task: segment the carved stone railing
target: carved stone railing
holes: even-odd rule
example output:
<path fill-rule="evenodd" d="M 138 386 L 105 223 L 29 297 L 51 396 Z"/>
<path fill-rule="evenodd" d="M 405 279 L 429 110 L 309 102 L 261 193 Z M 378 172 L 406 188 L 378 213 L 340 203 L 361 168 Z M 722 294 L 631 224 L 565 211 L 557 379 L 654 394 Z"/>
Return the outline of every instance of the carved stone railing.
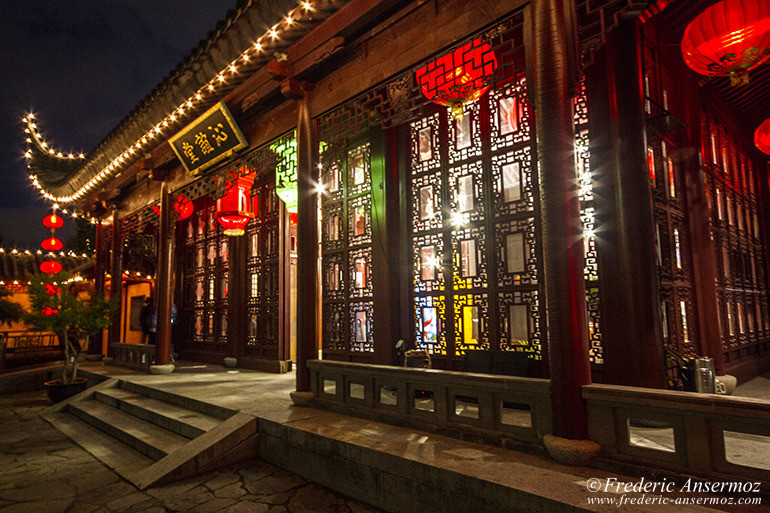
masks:
<path fill-rule="evenodd" d="M 337 412 L 360 416 L 389 423 L 404 424 L 433 431 L 470 438 L 479 437 L 503 442 L 507 439 L 518 441 L 533 442 L 551 431 L 550 381 L 542 379 L 352 363 L 316 360 L 307 362 L 311 372 L 311 383 L 315 404 Z"/>
<path fill-rule="evenodd" d="M 148 370 L 154 361 L 155 351 L 155 345 L 125 344 L 111 344 L 113 355 L 113 363 L 117 365 L 140 370 Z"/>
<path fill-rule="evenodd" d="M 601 445 L 604 455 L 616 460 L 704 476 L 718 475 L 770 482 L 770 402 L 761 400 L 718 395 L 595 384 L 582 387 L 582 396 L 587 401 L 589 416 L 589 437 Z"/>

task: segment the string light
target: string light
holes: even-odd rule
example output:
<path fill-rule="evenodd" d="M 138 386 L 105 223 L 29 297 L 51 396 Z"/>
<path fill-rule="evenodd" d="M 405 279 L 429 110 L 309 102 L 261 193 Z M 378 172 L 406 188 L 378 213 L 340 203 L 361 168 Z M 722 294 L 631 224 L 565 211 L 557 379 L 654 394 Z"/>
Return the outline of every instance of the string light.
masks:
<path fill-rule="evenodd" d="M 121 154 L 95 176 L 90 179 L 74 193 L 68 196 L 54 196 L 45 190 L 34 175 L 30 175 L 33 184 L 47 200 L 63 203 L 70 203 L 78 200 L 85 196 L 98 182 L 106 178 L 120 168 L 122 164 L 132 162 L 130 156 L 135 153 L 133 148 L 139 149 L 153 139 L 155 134 L 161 134 L 161 126 L 166 127 L 178 121 L 174 111 L 183 114 L 183 105 L 190 109 L 203 106 L 200 104 L 216 98 L 207 98 L 205 91 L 214 93 L 216 83 L 226 83 L 225 72 L 229 70 L 234 76 L 238 73 L 240 65 L 246 65 L 250 60 L 248 53 L 253 50 L 251 46 L 234 61 L 221 71 L 211 80 L 189 98 L 182 101 L 177 110 L 173 111 L 128 147 L 128 151 Z M 313 10 L 313 2 L 303 1 L 300 5 L 288 12 L 285 18 L 285 23 L 287 27 L 303 16 L 302 10 L 309 12 Z M 47 144 L 37 132 L 33 114 L 29 113 L 23 120 L 26 124 L 25 132 L 30 133 L 42 147 L 46 148 Z M 276 25 L 267 32 L 273 40 L 278 38 L 280 26 Z M 83 152 L 76 157 L 72 154 L 63 155 L 60 151 L 57 156 L 66 159 L 78 159 L 85 160 Z M 264 35 L 255 41 L 253 49 L 259 52 L 263 49 L 261 41 Z M 24 155 L 29 160 L 32 156 L 30 150 Z M 52 155 L 57 153 L 51 150 Z"/>

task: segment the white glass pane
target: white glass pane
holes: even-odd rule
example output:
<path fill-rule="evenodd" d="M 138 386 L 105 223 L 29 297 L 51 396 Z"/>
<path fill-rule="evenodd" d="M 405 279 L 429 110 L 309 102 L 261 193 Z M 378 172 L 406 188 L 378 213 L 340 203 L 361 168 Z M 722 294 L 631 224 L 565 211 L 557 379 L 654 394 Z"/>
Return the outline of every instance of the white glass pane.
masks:
<path fill-rule="evenodd" d="M 423 341 L 426 343 L 433 344 L 437 341 L 438 327 L 438 319 L 436 309 L 432 307 L 426 307 L 422 309 L 422 315 L 423 331 L 422 329 Z"/>
<path fill-rule="evenodd" d="M 433 186 L 424 186 L 419 189 L 419 204 L 420 220 L 428 220 L 433 218 L 435 214 L 435 210 L 433 192 Z"/>
<path fill-rule="evenodd" d="M 421 281 L 431 281 L 435 279 L 437 263 L 435 255 L 435 250 L 434 246 L 427 246 L 420 249 Z"/>
<path fill-rule="evenodd" d="M 432 159 L 431 134 L 431 127 L 427 127 L 420 130 L 418 134 L 418 145 L 419 161 L 422 162 Z"/>
<path fill-rule="evenodd" d="M 463 175 L 458 180 L 458 189 L 457 193 L 458 209 L 461 212 L 466 212 L 474 209 L 473 188 L 473 175 Z"/>
<path fill-rule="evenodd" d="M 506 255 L 507 273 L 524 273 L 526 269 L 526 262 L 524 234 L 521 232 L 517 232 L 506 235 Z"/>
<path fill-rule="evenodd" d="M 466 112 L 463 116 L 458 119 L 454 119 L 455 139 L 456 149 L 460 150 L 471 146 L 472 141 L 471 124 L 471 116 Z"/>
<path fill-rule="evenodd" d="M 354 280 L 355 288 L 360 289 L 366 287 L 367 277 L 368 272 L 366 258 L 359 258 L 355 260 L 355 273 Z"/>
<path fill-rule="evenodd" d="M 502 168 L 503 190 L 504 202 L 509 203 L 509 202 L 518 201 L 521 199 L 521 180 L 520 165 L 517 161 L 513 163 L 504 165 Z"/>
<path fill-rule="evenodd" d="M 367 343 L 367 311 L 358 311 L 355 315 L 355 338 L 356 342 L 363 343 Z"/>
<path fill-rule="evenodd" d="M 519 128 L 519 115 L 518 100 L 515 96 L 510 98 L 501 98 L 499 101 L 499 118 L 500 134 L 505 135 L 517 131 Z"/>
<path fill-rule="evenodd" d="M 477 263 L 476 244 L 475 240 L 465 240 L 460 242 L 461 272 L 462 277 L 473 277 L 477 275 Z"/>
<path fill-rule="evenodd" d="M 510 331 L 511 343 L 518 343 L 524 345 L 528 343 L 529 339 L 528 316 L 528 312 L 527 305 L 512 305 L 509 307 Z"/>

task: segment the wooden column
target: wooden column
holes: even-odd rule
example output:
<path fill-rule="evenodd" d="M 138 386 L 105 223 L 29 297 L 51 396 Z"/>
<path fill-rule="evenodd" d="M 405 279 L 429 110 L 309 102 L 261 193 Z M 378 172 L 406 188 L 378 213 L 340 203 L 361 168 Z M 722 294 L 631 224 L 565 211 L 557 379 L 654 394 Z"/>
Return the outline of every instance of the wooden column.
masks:
<path fill-rule="evenodd" d="M 105 266 L 108 248 L 106 247 L 104 237 L 104 229 L 99 218 L 99 222 L 95 226 L 95 246 L 94 269 L 94 298 L 104 295 L 105 275 Z M 95 355 L 103 354 L 103 333 L 99 332 L 91 335 L 86 354 Z"/>
<path fill-rule="evenodd" d="M 535 93 L 538 145 L 540 202 L 544 263 L 545 293 L 553 422 L 553 434 L 558 437 L 583 440 L 588 438 L 586 405 L 581 397 L 581 386 L 590 383 L 590 367 L 588 357 L 586 297 L 583 273 L 584 255 L 574 151 L 573 107 L 570 92 L 570 43 L 565 16 L 565 3 L 561 0 L 540 0 L 532 5 L 534 19 Z"/>
<path fill-rule="evenodd" d="M 122 250 L 123 244 L 118 209 L 114 207 L 113 212 L 110 272 L 111 276 L 110 297 L 117 298 L 117 308 L 109 330 L 109 346 L 120 343 L 121 339 L 122 309 L 123 308 L 122 287 Z M 108 354 L 111 354 L 111 350 L 108 346 Z"/>
<path fill-rule="evenodd" d="M 665 385 L 665 372 L 662 348 L 661 321 L 651 188 L 646 156 L 647 149 L 639 23 L 635 19 L 624 22 L 609 35 L 607 44 L 594 65 L 589 68 L 590 122 L 592 160 L 598 163 L 594 167 L 597 216 L 597 252 L 602 312 L 603 352 L 606 382 L 613 384 L 657 388 Z"/>
<path fill-rule="evenodd" d="M 155 363 L 161 365 L 171 363 L 170 347 L 171 341 L 171 320 L 173 297 L 173 289 L 174 233 L 174 226 L 171 220 L 171 204 L 167 183 L 164 179 L 161 183 L 160 200 L 160 224 L 158 244 L 158 262 L 156 296 L 157 318 L 157 325 Z"/>
<path fill-rule="evenodd" d="M 318 289 L 318 196 L 317 192 L 318 172 L 317 166 L 318 158 L 318 146 L 316 129 L 310 117 L 308 98 L 307 94 L 298 101 L 299 112 L 297 130 L 298 180 L 297 299 L 297 351 L 296 392 L 310 392 L 310 373 L 306 363 L 309 359 L 317 359 Z"/>

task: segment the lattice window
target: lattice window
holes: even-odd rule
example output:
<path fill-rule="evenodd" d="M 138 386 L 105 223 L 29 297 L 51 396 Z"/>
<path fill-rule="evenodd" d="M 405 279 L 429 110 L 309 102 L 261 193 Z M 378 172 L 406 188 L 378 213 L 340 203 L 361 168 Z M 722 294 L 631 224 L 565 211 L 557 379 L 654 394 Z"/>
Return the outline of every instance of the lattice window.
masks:
<path fill-rule="evenodd" d="M 333 145 L 325 148 L 322 158 L 321 182 L 323 186 L 321 202 L 322 283 L 323 315 L 322 341 L 324 352 L 337 354 L 370 353 L 374 350 L 373 330 L 372 239 L 372 177 L 370 144 L 359 138 L 359 142 L 345 145 Z"/>

